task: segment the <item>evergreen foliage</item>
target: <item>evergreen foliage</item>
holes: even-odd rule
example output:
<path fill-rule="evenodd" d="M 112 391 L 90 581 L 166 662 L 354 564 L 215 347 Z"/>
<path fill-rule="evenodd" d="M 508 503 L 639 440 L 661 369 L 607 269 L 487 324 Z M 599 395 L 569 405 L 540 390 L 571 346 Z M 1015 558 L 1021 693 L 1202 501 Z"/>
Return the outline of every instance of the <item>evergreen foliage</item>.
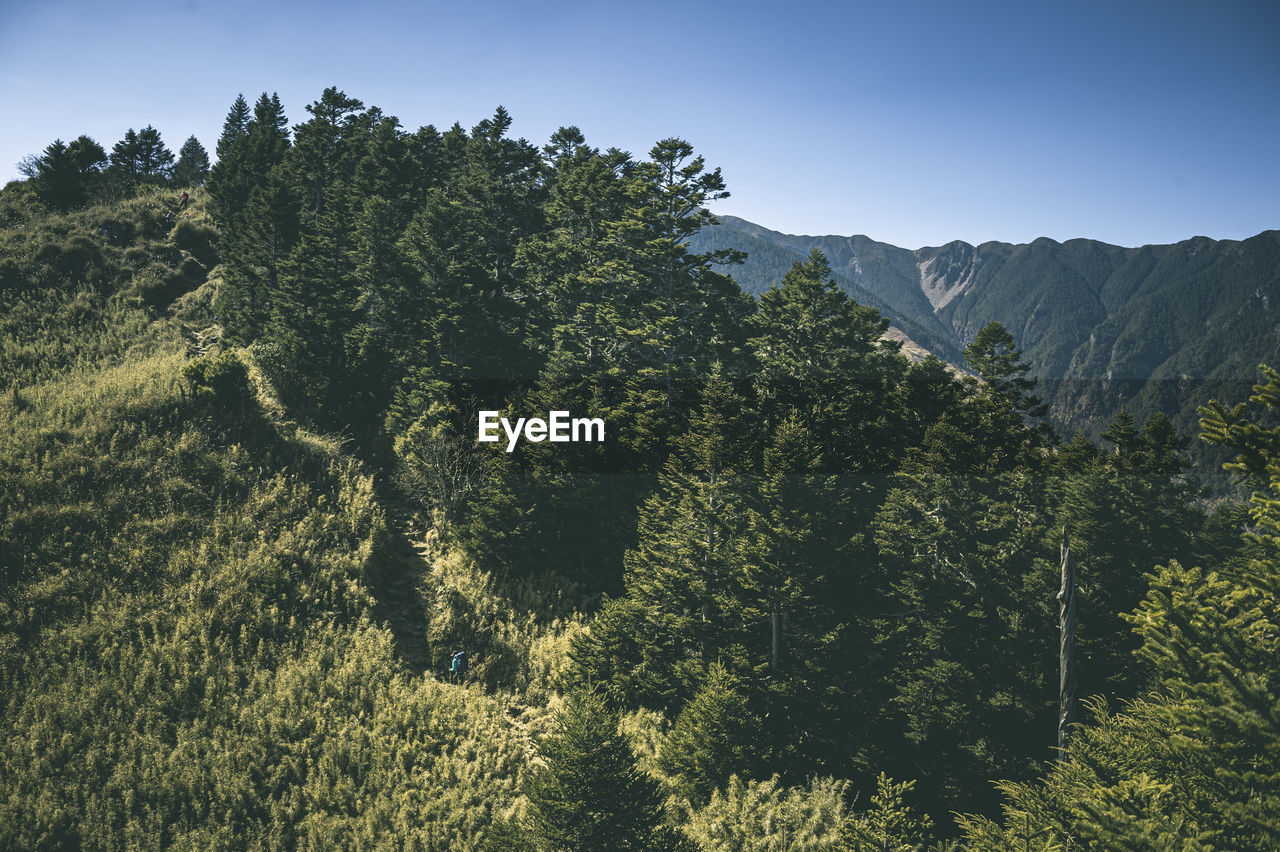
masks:
<path fill-rule="evenodd" d="M 662 139 L 643 157 L 591 146 L 576 127 L 561 127 L 543 148 L 511 136 L 512 118 L 502 107 L 472 127 L 403 129 L 396 118 L 330 87 L 292 128 L 276 95 L 231 105 L 205 188 L 198 188 L 208 155 L 190 138 L 176 167 L 153 127 L 130 131 L 109 157 L 88 138 L 52 145 L 0 194 L 0 498 L 0 847 L 723 849 L 914 848 L 961 839 L 974 848 L 1276 848 L 1277 836 L 1275 581 L 1280 539 L 1280 374 L 1265 370 L 1250 407 L 1206 406 L 1204 435 L 1228 449 L 1255 496 L 1251 507 L 1203 503 L 1175 417 L 1115 415 L 1107 429 L 1061 441 L 1045 424 L 1045 391 L 1031 374 L 1044 348 L 965 312 L 967 375 L 932 357 L 911 363 L 879 310 L 850 297 L 848 253 L 804 251 L 752 298 L 732 279 L 740 253 L 703 241 L 726 182 L 681 138 Z M 1056 755 L 1058 542 L 1065 526 L 1078 564 L 1080 689 L 1091 712 Z M 563 410 L 605 422 L 602 443 L 477 442 L 480 410 L 518 419 Z M 459 649 L 472 661 L 463 684 L 442 683 L 445 663 Z M 960 268 L 974 259 L 959 243 L 932 254 Z M 169 169 L 190 200 L 175 211 Z M 1038 270 L 1041 245 L 1017 262 Z"/>
<path fill-rule="evenodd" d="M 210 163 L 207 151 L 195 136 L 189 136 L 180 149 L 177 162 L 173 170 L 172 178 L 175 186 L 202 186 L 210 173 Z"/>
<path fill-rule="evenodd" d="M 743 849 L 756 849 L 780 852 L 787 850 L 804 850 L 808 852 L 837 848 L 848 814 L 849 782 L 826 777 L 813 778 L 804 784 L 792 787 L 785 786 L 778 775 L 760 781 L 746 781 L 733 775 L 724 789 L 715 791 L 708 806 L 691 813 L 686 831 L 703 849 L 713 852 L 732 852 Z"/>
<path fill-rule="evenodd" d="M 723 666 L 713 665 L 708 672 L 703 686 L 682 710 L 661 750 L 659 764 L 663 771 L 680 779 L 679 792 L 698 805 L 705 805 L 715 791 L 722 788 L 732 776 L 749 778 L 758 759 L 754 752 L 754 740 L 762 722 L 752 714 L 745 699 Z"/>
<path fill-rule="evenodd" d="M 88 200 L 108 162 L 107 154 L 93 139 L 82 135 L 68 145 L 64 145 L 61 140 L 55 140 L 34 163 L 30 177 L 35 184 L 38 198 L 51 209 L 64 212 L 83 206 Z"/>
<path fill-rule="evenodd" d="M 1243 538 L 1251 558 L 1229 560 L 1220 569 L 1185 568 L 1174 560 L 1150 572 L 1148 590 L 1130 620 L 1141 643 L 1139 653 L 1153 673 L 1152 693 L 1116 714 L 1102 701 L 1093 701 L 1093 723 L 1080 727 L 1065 757 L 1042 783 L 1002 783 L 1006 799 L 1003 825 L 975 816 L 963 821 L 975 848 L 1005 848 L 1016 843 L 1059 843 L 1087 849 L 1270 849 L 1280 847 L 1280 779 L 1276 677 L 1278 519 L 1275 513 L 1279 484 L 1273 430 L 1256 421 L 1280 401 L 1280 374 L 1266 368 L 1251 400 L 1261 409 L 1250 417 L 1243 402 L 1230 409 L 1215 401 L 1201 410 L 1205 436 L 1230 448 L 1237 456 L 1231 467 L 1255 479 L 1250 514 L 1253 528 Z M 1121 449 L 1138 444 L 1138 435 L 1125 418 L 1108 432 Z"/>
<path fill-rule="evenodd" d="M 123 139 L 114 146 L 111 153 L 109 175 L 130 193 L 140 184 L 164 182 L 171 178 L 174 165 L 174 155 L 164 144 L 158 131 L 151 124 L 136 132 L 130 127 Z"/>
<path fill-rule="evenodd" d="M 529 833 L 537 849 L 611 852 L 615 850 L 675 850 L 688 848 L 677 833 L 663 822 L 663 801 L 657 783 L 638 769 L 630 747 L 618 729 L 619 719 L 598 695 L 589 692 L 571 696 L 558 716 L 555 733 L 542 742 L 539 753 L 545 765 L 532 774 L 526 788 L 529 799 Z"/>
<path fill-rule="evenodd" d="M 928 816 L 916 816 L 905 803 L 905 795 L 915 785 L 912 781 L 896 783 L 882 773 L 877 777 L 877 789 L 871 800 L 871 808 L 865 813 L 851 819 L 846 823 L 841 849 L 873 852 L 913 852 L 924 847 L 929 837 L 932 822 Z"/>

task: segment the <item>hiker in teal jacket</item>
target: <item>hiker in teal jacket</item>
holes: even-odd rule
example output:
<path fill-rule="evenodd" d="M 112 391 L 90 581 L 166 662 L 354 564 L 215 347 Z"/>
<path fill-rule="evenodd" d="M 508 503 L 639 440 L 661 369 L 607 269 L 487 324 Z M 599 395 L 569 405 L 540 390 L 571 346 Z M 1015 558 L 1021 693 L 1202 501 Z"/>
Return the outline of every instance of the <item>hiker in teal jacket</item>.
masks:
<path fill-rule="evenodd" d="M 452 655 L 452 660 L 449 672 L 449 679 L 450 683 L 456 683 L 461 681 L 466 670 L 465 652 L 460 650 L 456 652 Z"/>

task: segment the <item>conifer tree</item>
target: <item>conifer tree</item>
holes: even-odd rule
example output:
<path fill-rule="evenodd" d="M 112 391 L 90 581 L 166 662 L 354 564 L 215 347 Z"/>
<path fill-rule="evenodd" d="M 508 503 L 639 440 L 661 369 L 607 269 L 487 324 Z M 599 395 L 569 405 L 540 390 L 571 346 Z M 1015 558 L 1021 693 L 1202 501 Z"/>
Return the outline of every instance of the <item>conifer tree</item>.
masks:
<path fill-rule="evenodd" d="M 586 148 L 579 133 L 567 128 L 553 142 L 548 159 L 527 174 L 539 179 L 549 166 L 551 233 L 523 242 L 518 267 L 506 268 L 502 250 L 457 285 L 438 288 L 443 294 L 477 300 L 483 310 L 431 312 L 454 340 L 500 340 L 486 352 L 506 381 L 526 382 L 528 365 L 545 366 L 524 404 L 539 409 L 584 407 L 616 426 L 609 440 L 565 467 L 563 454 L 533 447 L 495 465 L 493 482 L 471 508 L 467 541 L 484 547 L 514 504 L 529 507 L 527 525 L 512 540 L 526 543 L 514 553 L 491 555 L 509 566 L 556 565 L 612 590 L 620 588 L 619 557 L 635 539 L 634 525 L 614 522 L 632 514 L 671 451 L 672 439 L 684 427 L 706 370 L 716 359 L 730 359 L 749 300 L 727 277 L 712 269 L 713 257 L 689 252 L 687 237 L 711 219 L 702 205 L 718 194 L 719 174 L 709 173 L 686 143 L 670 139 L 654 147 L 649 162 L 633 163 L 621 152 L 598 153 Z M 545 191 L 492 195 L 491 180 L 480 180 L 503 147 L 490 138 L 507 120 L 501 114 L 469 140 L 458 192 L 445 193 L 472 237 L 462 244 L 505 246 L 487 235 L 486 217 L 469 212 L 477 198 L 540 198 Z M 502 335 L 457 334 L 455 317 L 474 322 L 487 316 Z M 545 311 L 525 308 L 536 293 L 549 293 L 551 308 Z M 593 514 L 610 520 L 586 530 L 583 521 Z M 524 163 L 522 151 L 511 147 L 507 162 Z M 484 276 L 493 265 L 488 280 L 506 282 L 496 295 Z M 448 275 L 432 274 L 446 280 L 468 267 L 459 261 Z M 432 235 L 450 234 L 447 228 L 435 227 Z M 523 169 L 511 181 L 522 187 Z M 446 248 L 445 259 L 461 252 Z"/>
<path fill-rule="evenodd" d="M 674 684 L 686 679 L 695 660 L 702 663 L 691 670 L 700 674 L 728 641 L 740 638 L 734 614 L 741 606 L 741 581 L 738 572 L 746 530 L 746 478 L 752 471 L 753 443 L 742 418 L 745 403 L 716 364 L 707 380 L 699 409 L 664 467 L 658 492 L 647 501 L 641 512 L 636 546 L 625 557 L 627 591 L 650 613 L 651 631 L 667 635 L 679 650 L 670 662 Z"/>
<path fill-rule="evenodd" d="M 877 788 L 870 801 L 871 807 L 864 813 L 853 817 L 846 823 L 840 848 L 844 852 L 914 852 L 923 848 L 928 841 L 932 830 L 932 821 L 928 815 L 917 815 L 905 802 L 905 796 L 915 785 L 914 781 L 896 783 L 882 772 L 877 779 Z"/>
<path fill-rule="evenodd" d="M 242 94 L 238 94 L 229 111 L 215 149 L 217 155 L 220 161 L 229 155 L 232 149 L 243 137 L 246 132 L 251 114 L 247 101 Z"/>
<path fill-rule="evenodd" d="M 351 388 L 359 397 L 352 402 L 373 415 L 387 410 L 396 384 L 416 359 L 414 351 L 418 343 L 412 332 L 419 327 L 414 312 L 417 306 L 406 284 L 410 279 L 404 269 L 403 257 L 397 244 L 404 230 L 404 222 L 393 201 L 378 193 L 356 194 L 365 201 L 356 213 L 349 258 L 354 269 L 355 301 L 353 307 L 359 319 L 348 336 L 347 348 L 353 374 Z"/>
<path fill-rule="evenodd" d="M 538 347 L 549 349 L 549 357 L 558 362 L 552 369 L 569 381 L 607 370 L 615 361 L 615 348 L 625 344 L 612 333 L 622 323 L 617 307 L 631 278 L 617 242 L 609 238 L 611 224 L 621 219 L 626 207 L 626 184 L 623 177 L 633 164 L 628 155 L 614 149 L 604 153 L 585 144 L 585 138 L 577 127 L 559 128 L 543 151 L 547 179 L 546 228 L 522 242 L 518 250 L 518 263 L 527 270 L 526 283 L 531 300 L 545 311 L 544 328 L 536 329 Z"/>
<path fill-rule="evenodd" d="M 84 205 L 92 194 L 108 161 L 105 151 L 90 137 L 82 135 L 68 144 L 55 139 L 35 162 L 32 175 L 37 195 L 45 204 L 58 211 L 68 211 Z"/>
<path fill-rule="evenodd" d="M 970 406 L 965 409 L 974 420 L 968 427 L 975 435 L 982 429 L 990 438 L 984 449 L 990 456 L 992 465 L 1010 467 L 1025 459 L 1036 449 L 1052 441 L 1052 429 L 1043 421 L 1048 409 L 1035 392 L 1037 381 L 1030 376 L 1030 366 L 1021 360 L 1022 352 L 1016 346 L 1013 336 L 999 323 L 993 321 L 982 328 L 964 351 L 966 362 L 981 384 L 972 390 Z"/>
<path fill-rule="evenodd" d="M 887 401 L 881 397 L 906 368 L 903 360 L 887 357 L 896 348 L 879 340 L 889 324 L 874 308 L 857 305 L 835 284 L 827 258 L 815 248 L 806 260 L 795 262 L 777 286 L 763 293 L 750 323 L 753 334 L 749 341 L 758 366 L 758 383 L 766 423 L 775 423 L 789 410 L 794 408 L 821 439 L 830 464 L 867 463 L 865 450 L 872 439 L 864 421 L 883 413 Z M 861 436 L 852 430 L 862 423 Z"/>
<path fill-rule="evenodd" d="M 850 644 L 859 630 L 852 630 L 846 596 L 835 593 L 838 575 L 847 569 L 849 540 L 830 516 L 838 491 L 834 477 L 825 473 L 818 443 L 798 413 L 792 412 L 780 423 L 764 449 L 756 488 L 747 515 L 747 530 L 741 572 L 741 591 L 734 610 L 741 624 L 742 661 L 754 706 L 765 721 L 762 743 L 778 771 L 799 776 L 821 767 L 848 764 L 858 712 L 853 694 L 858 687 L 848 674 L 855 661 Z"/>
<path fill-rule="evenodd" d="M 163 182 L 171 178 L 175 160 L 173 153 L 165 146 L 157 129 L 149 124 L 137 133 L 137 175 L 140 180 L 146 182 Z"/>
<path fill-rule="evenodd" d="M 520 240 L 540 230 L 543 219 L 541 202 L 544 196 L 541 161 L 536 148 L 523 139 L 512 139 L 507 135 L 513 120 L 504 107 L 498 106 L 492 117 L 480 121 L 471 131 L 450 197 L 477 212 L 482 242 L 475 247 L 478 258 L 492 279 L 492 285 L 498 293 L 517 293 L 520 289 L 514 265 Z M 520 320 L 518 316 L 505 317 L 505 323 L 511 324 Z"/>
<path fill-rule="evenodd" d="M 171 176 L 174 163 L 174 155 L 164 144 L 158 131 L 151 124 L 136 132 L 130 127 L 123 139 L 114 146 L 110 158 L 111 168 L 117 179 L 128 190 L 141 184 L 167 181 Z"/>
<path fill-rule="evenodd" d="M 208 182 L 211 212 L 217 222 L 227 224 L 239 213 L 247 199 L 247 191 L 240 175 L 244 165 L 243 145 L 251 115 L 249 106 L 243 95 L 239 94 L 229 110 L 216 146 L 217 162 L 211 167 Z"/>
<path fill-rule="evenodd" d="M 297 197 L 287 186 L 278 167 L 267 174 L 261 183 L 251 189 L 248 198 L 236 217 L 222 229 L 226 257 L 223 282 L 215 296 L 214 308 L 223 325 L 224 337 L 230 342 L 247 344 L 262 337 L 273 312 L 273 306 L 284 297 L 281 281 L 299 234 Z"/>
<path fill-rule="evenodd" d="M 131 187 L 135 185 L 140 178 L 140 165 L 139 161 L 140 143 L 137 132 L 133 128 L 129 128 L 123 138 L 114 145 L 110 157 L 110 164 L 113 175 L 125 185 Z"/>
<path fill-rule="evenodd" d="M 242 96 L 237 98 L 227 118 L 218 146 L 220 159 L 210 172 L 209 187 L 213 216 L 221 223 L 226 262 L 224 281 L 217 294 L 214 308 L 223 324 L 224 334 L 230 341 L 246 344 L 262 336 L 283 292 L 281 279 L 299 234 L 297 194 L 285 178 L 283 160 L 289 149 L 288 123 L 277 95 L 261 94 L 250 117 Z"/>
<path fill-rule="evenodd" d="M 289 145 L 287 121 L 278 97 L 263 92 L 250 113 L 242 94 L 234 102 L 225 121 L 217 147 L 218 161 L 210 171 L 209 188 L 214 218 L 226 228 L 233 227 L 243 215 L 253 189 L 264 186 L 270 173 L 282 162 Z"/>
<path fill-rule="evenodd" d="M 360 153 L 363 103 L 330 86 L 318 100 L 306 106 L 311 119 L 297 126 L 288 162 L 289 177 L 302 199 L 303 225 L 309 231 L 326 212 L 336 212 L 340 220 L 343 210 L 332 210 L 345 204 L 345 184 L 352 178 Z M 263 132 L 275 126 L 271 118 L 277 102 L 267 103 L 265 94 L 255 108 L 255 118 L 247 138 L 250 158 L 255 161 L 269 160 L 276 135 Z"/>
<path fill-rule="evenodd" d="M 1037 473 L 1024 419 L 984 389 L 969 384 L 969 397 L 927 430 L 921 446 L 911 449 L 872 525 L 879 556 L 877 588 L 884 597 L 871 599 L 880 635 L 874 641 L 877 663 L 865 676 L 886 685 L 888 694 L 871 703 L 874 738 L 889 750 L 879 765 L 913 767 L 928 807 L 981 807 L 992 800 L 982 779 L 1028 776 L 1034 755 L 1052 743 L 1057 652 L 1056 549 L 1048 522 L 1046 481 Z M 1009 415 L 992 421 L 983 415 L 1001 410 Z"/>
<path fill-rule="evenodd" d="M 264 351 L 263 365 L 283 397 L 309 418 L 335 429 L 349 425 L 353 409 L 345 392 L 350 375 L 347 340 L 359 318 L 354 311 L 355 287 L 348 257 L 351 236 L 350 223 L 336 205 L 311 220 L 309 227 L 302 232 L 279 272 L 278 285 L 270 297 L 269 318 L 263 331 Z"/>
<path fill-rule="evenodd" d="M 693 147 L 683 139 L 670 138 L 659 141 L 649 152 L 649 158 L 627 171 L 628 210 L 612 230 L 612 237 L 623 250 L 626 261 L 634 271 L 634 287 L 621 294 L 626 303 L 620 336 L 631 344 L 620 354 L 626 364 L 660 388 L 667 406 L 678 405 L 686 380 L 715 360 L 724 360 L 735 343 L 733 334 L 749 307 L 746 298 L 729 277 L 715 270 L 712 265 L 739 262 L 742 255 L 725 249 L 702 255 L 689 252 L 688 239 L 701 228 L 718 222 L 705 205 L 729 196 L 719 168 L 707 172 L 703 157 L 694 155 Z"/>
<path fill-rule="evenodd" d="M 844 548 L 857 533 L 866 529 L 889 474 L 897 465 L 896 450 L 906 418 L 897 389 L 908 367 L 896 344 L 881 339 L 889 323 L 873 308 L 856 304 L 835 284 L 826 258 L 817 249 L 789 269 L 780 284 L 763 294 L 749 323 L 749 344 L 756 366 L 757 415 L 765 429 L 772 429 L 794 411 L 814 438 L 824 473 L 839 477 L 839 484 L 827 496 L 831 503 L 817 536 Z M 855 600 L 863 596 L 859 578 L 849 572 L 835 572 L 839 595 Z"/>
<path fill-rule="evenodd" d="M 545 765 L 532 775 L 525 789 L 530 803 L 529 833 L 539 849 L 590 852 L 656 852 L 683 849 L 688 845 L 663 820 L 663 799 L 656 783 L 638 768 L 626 739 L 619 731 L 619 718 L 596 693 L 588 692 L 569 697 L 557 718 L 556 731 L 541 743 L 540 753 Z"/>
<path fill-rule="evenodd" d="M 758 498 L 748 515 L 749 539 L 745 582 L 754 601 L 746 618 L 767 622 L 768 654 L 760 656 L 760 669 L 767 658 L 767 671 L 774 681 L 784 681 L 792 662 L 788 644 L 820 597 L 826 563 L 823 543 L 818 535 L 819 518 L 827 504 L 830 482 L 820 474 L 822 462 L 810 430 L 795 411 L 781 423 L 764 451 Z"/>
<path fill-rule="evenodd" d="M 717 662 L 708 669 L 701 688 L 680 713 L 660 752 L 659 765 L 665 772 L 678 776 L 678 791 L 696 805 L 705 805 L 714 791 L 723 787 L 732 775 L 745 779 L 751 779 L 760 756 L 754 752 L 763 724 L 751 711 L 747 701 L 725 668 Z"/>
<path fill-rule="evenodd" d="M 1133 698 L 1141 691 L 1146 674 L 1132 657 L 1139 644 L 1126 619 L 1146 594 L 1148 573 L 1159 564 L 1190 560 L 1197 523 L 1192 502 L 1198 488 L 1195 479 L 1187 475 L 1186 440 L 1177 435 L 1167 417 L 1154 414 L 1139 431 L 1123 409 L 1102 437 L 1114 445 L 1114 451 L 1098 457 L 1063 480 L 1061 518 L 1069 530 L 1081 580 L 1079 667 L 1081 696 L 1102 695 L 1112 702 Z"/>
<path fill-rule="evenodd" d="M 627 703 L 637 703 L 675 713 L 692 695 L 707 666 L 730 646 L 741 644 L 741 553 L 745 532 L 745 501 L 756 452 L 744 421 L 745 402 L 720 366 L 713 365 L 688 431 L 678 439 L 659 476 L 657 489 L 640 506 L 638 527 L 623 558 L 627 598 L 610 603 L 610 611 L 574 649 L 579 674 L 608 685 L 610 697 L 625 693 Z"/>
<path fill-rule="evenodd" d="M 210 164 L 207 152 L 197 138 L 192 134 L 184 143 L 179 151 L 178 160 L 173 170 L 173 180 L 176 186 L 202 186 L 209 174 Z"/>
<path fill-rule="evenodd" d="M 675 689 L 672 684 L 672 660 L 677 658 L 673 637 L 652 630 L 644 605 L 628 595 L 606 599 L 587 629 L 576 634 L 571 641 L 569 655 L 572 665 L 568 679 L 575 688 L 596 688 L 612 707 L 653 706 L 656 696 L 668 699 L 673 708 L 688 691 Z"/>

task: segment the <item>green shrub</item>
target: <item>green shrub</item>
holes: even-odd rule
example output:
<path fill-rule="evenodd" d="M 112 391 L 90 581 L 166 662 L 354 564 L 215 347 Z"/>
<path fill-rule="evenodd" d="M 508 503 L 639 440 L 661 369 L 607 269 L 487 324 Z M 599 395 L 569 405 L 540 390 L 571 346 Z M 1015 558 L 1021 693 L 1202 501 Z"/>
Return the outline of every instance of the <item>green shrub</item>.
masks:
<path fill-rule="evenodd" d="M 746 782 L 735 776 L 731 778 L 726 788 L 715 793 L 706 807 L 689 814 L 686 832 L 706 852 L 737 852 L 746 848 L 763 852 L 805 852 L 837 848 L 847 814 L 848 782 L 829 778 L 816 778 L 803 787 L 784 787 L 777 775 L 767 780 Z"/>
<path fill-rule="evenodd" d="M 188 257 L 183 260 L 179 271 L 181 275 L 187 282 L 198 285 L 204 282 L 207 277 L 207 267 L 194 257 Z"/>
<path fill-rule="evenodd" d="M 172 231 L 174 245 L 196 258 L 206 267 L 212 267 L 219 262 L 217 231 L 211 226 L 183 218 L 178 221 Z"/>
<path fill-rule="evenodd" d="M 248 405 L 250 397 L 248 370 L 243 360 L 231 353 L 224 352 L 215 357 L 202 357 L 188 363 L 182 369 L 182 377 L 186 383 L 192 404 L 203 410 L 241 411 Z"/>

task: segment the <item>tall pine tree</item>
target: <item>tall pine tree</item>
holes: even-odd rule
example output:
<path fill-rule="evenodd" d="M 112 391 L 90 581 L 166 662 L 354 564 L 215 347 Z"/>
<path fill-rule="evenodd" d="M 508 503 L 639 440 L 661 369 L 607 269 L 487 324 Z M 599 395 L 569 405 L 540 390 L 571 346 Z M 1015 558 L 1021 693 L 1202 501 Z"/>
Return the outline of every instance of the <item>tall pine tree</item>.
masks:
<path fill-rule="evenodd" d="M 639 770 L 626 738 L 619 732 L 619 718 L 598 695 L 589 692 L 570 697 L 558 715 L 556 731 L 542 742 L 539 752 L 545 765 L 531 776 L 525 790 L 531 804 L 527 832 L 538 849 L 572 852 L 656 852 L 689 848 L 687 843 L 663 819 L 663 799 L 656 782 Z"/>

